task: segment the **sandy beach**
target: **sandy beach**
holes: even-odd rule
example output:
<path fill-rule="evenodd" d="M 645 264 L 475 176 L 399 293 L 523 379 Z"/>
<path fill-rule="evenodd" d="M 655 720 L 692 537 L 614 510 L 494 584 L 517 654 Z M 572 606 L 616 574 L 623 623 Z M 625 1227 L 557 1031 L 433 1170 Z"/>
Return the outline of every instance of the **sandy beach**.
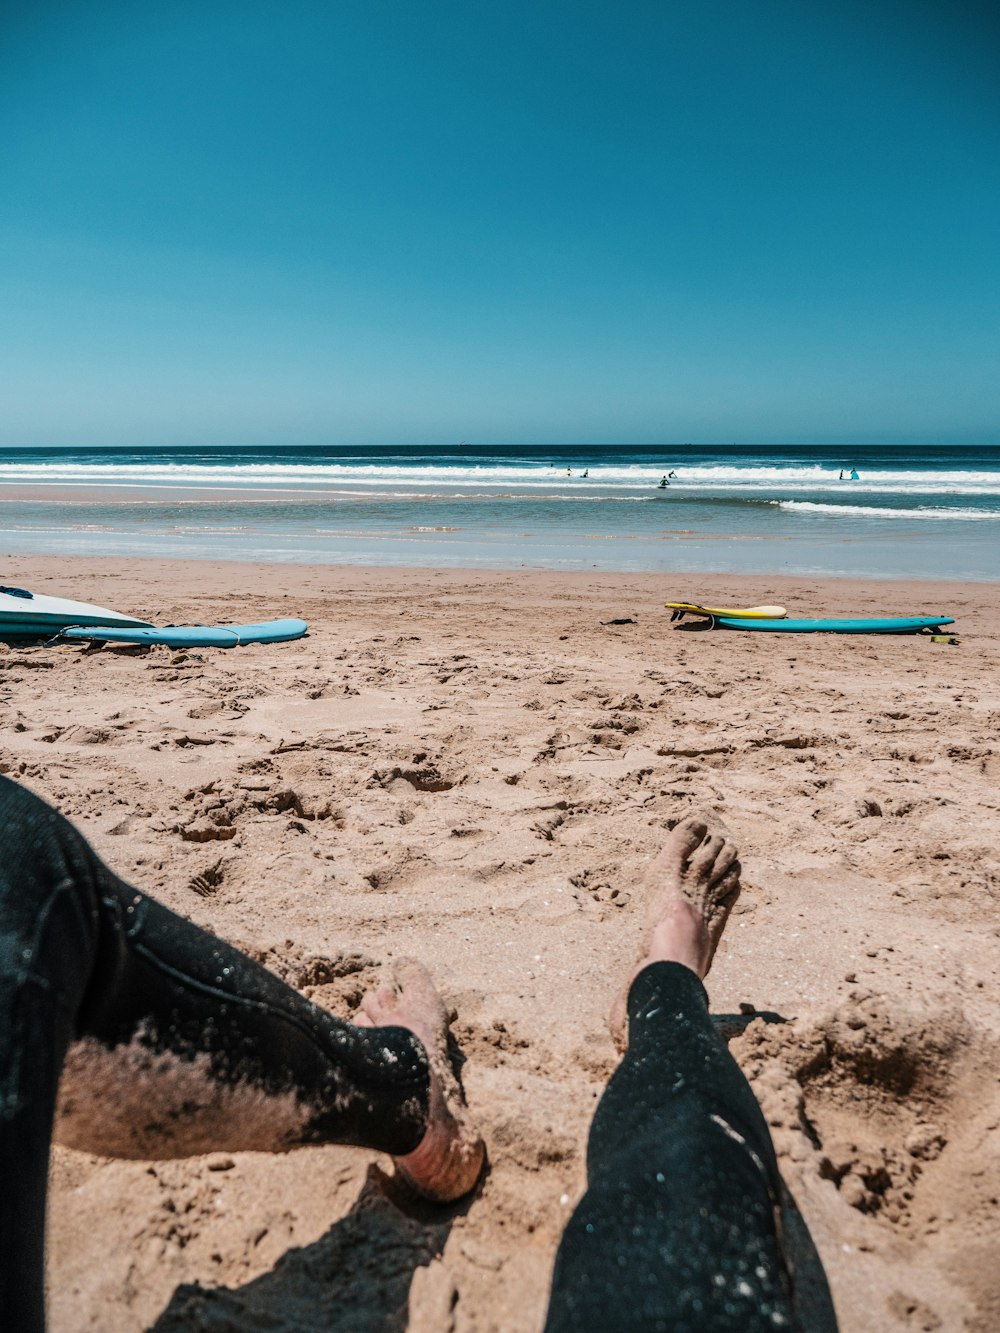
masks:
<path fill-rule="evenodd" d="M 7 580 L 164 622 L 236 622 L 299 614 L 311 623 L 305 641 L 227 651 L 0 647 L 0 767 L 69 814 L 115 870 L 177 911 L 245 947 L 318 1002 L 346 1018 L 394 957 L 425 960 L 454 1009 L 467 1097 L 489 1143 L 490 1169 L 476 1198 L 454 1211 L 415 1205 L 386 1183 L 391 1164 L 352 1149 L 316 1148 L 282 1156 L 236 1153 L 167 1162 L 110 1161 L 57 1147 L 52 1162 L 48 1307 L 53 1331 L 333 1329 L 529 1333 L 541 1327 L 555 1245 L 583 1186 L 587 1125 L 616 1059 L 606 1015 L 636 948 L 643 907 L 642 871 L 678 815 L 700 809 L 721 815 L 741 847 L 745 888 L 708 981 L 711 999 L 771 1124 L 782 1168 L 826 1266 L 843 1330 L 990 1330 L 1000 1326 L 996 1231 L 1000 1191 L 997 957 L 1000 608 L 995 586 L 701 575 L 511 573 L 28 557 L 8 562 Z M 960 646 L 907 637 L 775 636 L 674 629 L 661 602 L 677 597 L 786 604 L 792 614 L 953 614 Z"/>

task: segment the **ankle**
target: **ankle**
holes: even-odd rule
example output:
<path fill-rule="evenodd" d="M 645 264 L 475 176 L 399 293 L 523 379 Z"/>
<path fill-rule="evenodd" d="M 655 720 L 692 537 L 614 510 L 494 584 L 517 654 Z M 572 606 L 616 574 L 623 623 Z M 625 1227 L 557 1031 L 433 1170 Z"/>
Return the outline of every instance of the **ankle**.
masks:
<path fill-rule="evenodd" d="M 656 925 L 650 934 L 649 945 L 641 966 L 658 961 L 675 962 L 686 966 L 701 979 L 706 975 L 711 952 L 711 942 L 704 920 L 694 907 L 685 900 L 679 899 L 672 905 L 671 909 Z"/>

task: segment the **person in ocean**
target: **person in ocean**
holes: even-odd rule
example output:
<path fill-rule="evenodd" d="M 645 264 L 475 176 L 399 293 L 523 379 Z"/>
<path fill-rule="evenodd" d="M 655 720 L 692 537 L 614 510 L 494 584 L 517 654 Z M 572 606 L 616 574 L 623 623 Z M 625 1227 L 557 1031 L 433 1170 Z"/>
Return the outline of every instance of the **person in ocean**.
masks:
<path fill-rule="evenodd" d="M 667 475 L 669 479 L 674 479 L 677 475 L 675 471 L 671 470 Z"/>
<path fill-rule="evenodd" d="M 581 474 L 582 479 L 589 479 L 589 467 Z"/>
<path fill-rule="evenodd" d="M 860 479 L 859 474 L 856 468 L 852 467 L 850 474 L 850 480 L 854 481 Z"/>
<path fill-rule="evenodd" d="M 664 473 L 659 484 L 659 488 L 667 488 L 669 484 L 668 476 Z"/>
<path fill-rule="evenodd" d="M 345 1144 L 392 1155 L 398 1174 L 429 1201 L 447 1203 L 469 1194 L 480 1179 L 486 1154 L 449 1059 L 449 1012 L 422 965 L 398 962 L 390 983 L 367 995 L 350 1023 L 310 1002 L 252 959 L 116 877 L 68 821 L 23 786 L 0 776 L 0 1079 L 0 1254 L 0 1328 L 34 1333 L 44 1329 L 44 1228 L 50 1139 L 101 1155 L 148 1159 L 242 1150 L 283 1152 L 304 1144 Z M 677 823 L 650 869 L 647 931 L 640 955 L 613 1010 L 612 1027 L 624 1057 L 597 1106 L 588 1147 L 588 1187 L 562 1236 L 552 1281 L 546 1333 L 696 1328 L 709 1333 L 749 1333 L 801 1327 L 778 1225 L 780 1179 L 768 1129 L 752 1091 L 710 1022 L 704 980 L 741 885 L 736 848 L 723 832 L 691 816 Z"/>

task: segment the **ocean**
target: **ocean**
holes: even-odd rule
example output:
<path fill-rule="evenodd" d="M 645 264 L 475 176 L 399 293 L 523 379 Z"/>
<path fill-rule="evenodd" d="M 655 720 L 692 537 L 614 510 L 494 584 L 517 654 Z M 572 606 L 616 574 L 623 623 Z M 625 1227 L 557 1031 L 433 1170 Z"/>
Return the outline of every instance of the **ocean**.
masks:
<path fill-rule="evenodd" d="M 0 541 L 13 579 L 17 553 L 153 556 L 379 565 L 763 573 L 988 580 L 1000 578 L 1000 448 L 992 447 L 510 446 L 464 444 L 435 448 L 23 448 L 0 450 Z"/>

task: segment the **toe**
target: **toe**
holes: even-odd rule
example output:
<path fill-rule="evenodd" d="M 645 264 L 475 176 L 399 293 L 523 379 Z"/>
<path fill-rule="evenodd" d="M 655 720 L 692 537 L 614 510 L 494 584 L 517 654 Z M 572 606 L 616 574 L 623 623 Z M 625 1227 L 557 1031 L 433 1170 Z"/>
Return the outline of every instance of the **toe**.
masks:
<path fill-rule="evenodd" d="M 725 845 L 725 839 L 720 835 L 714 834 L 705 838 L 690 857 L 691 873 L 700 879 L 707 879 L 714 878 L 714 867 Z"/>
<path fill-rule="evenodd" d="M 426 967 L 420 962 L 411 958 L 404 958 L 397 961 L 393 969 L 393 981 L 404 1000 L 419 1008 L 421 1015 L 427 1023 L 444 1033 L 448 1025 L 448 1011 Z"/>
<path fill-rule="evenodd" d="M 711 877 L 714 885 L 723 879 L 737 862 L 738 850 L 733 842 L 725 841 L 715 860 Z"/>
<path fill-rule="evenodd" d="M 377 990 L 367 992 L 361 1002 L 362 1011 L 367 1015 L 374 1025 L 391 1025 L 393 1012 L 398 1004 L 398 994 L 394 989 L 388 986 L 380 986 Z"/>
<path fill-rule="evenodd" d="M 413 958 L 404 957 L 397 960 L 392 967 L 392 979 L 398 990 L 406 989 L 420 994 L 422 999 L 427 994 L 437 994 L 429 973 L 422 963 Z"/>
<path fill-rule="evenodd" d="M 680 870 L 700 845 L 707 834 L 707 826 L 704 821 L 695 816 L 687 816 L 676 824 L 666 841 L 660 856 L 668 861 L 673 869 Z"/>
<path fill-rule="evenodd" d="M 740 876 L 741 870 L 739 862 L 735 862 L 728 872 L 716 883 L 713 889 L 713 895 L 717 908 L 728 913 L 738 897 L 741 890 Z"/>

